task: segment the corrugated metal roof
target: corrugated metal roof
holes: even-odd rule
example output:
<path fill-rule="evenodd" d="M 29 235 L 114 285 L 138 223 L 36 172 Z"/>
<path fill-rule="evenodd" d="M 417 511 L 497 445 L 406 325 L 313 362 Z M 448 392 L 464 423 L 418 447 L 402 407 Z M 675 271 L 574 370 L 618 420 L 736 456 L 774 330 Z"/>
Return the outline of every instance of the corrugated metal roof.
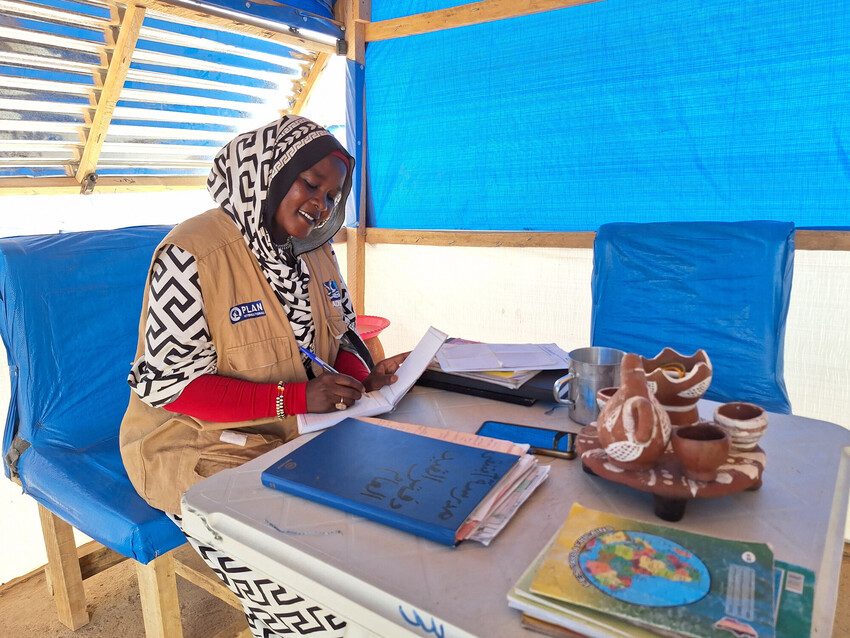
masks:
<path fill-rule="evenodd" d="M 215 153 L 234 134 L 273 119 L 290 109 L 305 77 L 320 55 L 308 49 L 253 35 L 249 29 L 227 28 L 156 11 L 165 6 L 158 0 L 145 13 L 128 69 L 95 166 L 98 176 L 176 175 L 205 176 Z M 0 178 L 75 176 L 118 37 L 124 7 L 96 0 L 0 0 Z M 281 14 L 320 25 L 330 34 L 340 34 L 336 25 L 290 7 Z M 312 35 L 326 47 L 335 45 L 335 35 Z"/>

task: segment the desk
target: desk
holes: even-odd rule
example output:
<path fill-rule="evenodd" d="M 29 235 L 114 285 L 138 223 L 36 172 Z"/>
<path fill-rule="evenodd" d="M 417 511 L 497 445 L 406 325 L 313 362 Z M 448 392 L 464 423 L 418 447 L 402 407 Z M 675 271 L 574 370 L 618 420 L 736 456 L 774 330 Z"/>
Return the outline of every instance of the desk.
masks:
<path fill-rule="evenodd" d="M 507 607 L 506 593 L 563 522 L 573 502 L 629 517 L 663 523 L 653 515 L 652 497 L 583 473 L 580 462 L 538 457 L 552 466 L 550 476 L 488 548 L 468 541 L 453 549 L 366 520 L 263 487 L 259 478 L 261 471 L 307 439 L 302 437 L 236 469 L 220 473 L 190 488 L 183 501 L 184 528 L 189 534 L 266 573 L 270 577 L 310 597 L 349 621 L 351 636 L 503 637 L 536 635 L 521 628 L 518 613 Z M 777 557 L 812 569 L 817 575 L 813 636 L 831 637 L 850 481 L 850 431 L 826 422 L 773 413 L 762 443 L 768 459 L 763 488 L 719 499 L 691 501 L 683 520 L 668 525 L 723 537 L 770 542 Z M 579 426 L 567 420 L 565 407 L 546 415 L 552 404 L 523 407 L 416 386 L 389 417 L 396 420 L 473 432 L 487 418 L 577 431 Z M 716 404 L 701 401 L 700 412 L 709 417 Z"/>

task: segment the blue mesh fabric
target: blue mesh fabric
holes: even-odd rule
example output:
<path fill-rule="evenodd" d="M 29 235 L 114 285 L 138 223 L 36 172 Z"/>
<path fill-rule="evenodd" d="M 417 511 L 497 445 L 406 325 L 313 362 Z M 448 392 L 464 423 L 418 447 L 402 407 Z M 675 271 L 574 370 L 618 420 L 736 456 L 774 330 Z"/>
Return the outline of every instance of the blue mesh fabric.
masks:
<path fill-rule="evenodd" d="M 370 192 L 375 208 L 369 225 L 395 228 L 564 231 L 593 230 L 611 221 L 791 219 L 799 226 L 847 226 L 850 197 L 850 17 L 845 0 L 825 0 L 814 5 L 779 3 L 769 0 L 708 2 L 608 0 L 541 14 L 372 43 L 367 47 L 366 74 Z M 444 0 L 393 2 L 373 0 L 372 16 L 375 20 L 462 4 Z"/>

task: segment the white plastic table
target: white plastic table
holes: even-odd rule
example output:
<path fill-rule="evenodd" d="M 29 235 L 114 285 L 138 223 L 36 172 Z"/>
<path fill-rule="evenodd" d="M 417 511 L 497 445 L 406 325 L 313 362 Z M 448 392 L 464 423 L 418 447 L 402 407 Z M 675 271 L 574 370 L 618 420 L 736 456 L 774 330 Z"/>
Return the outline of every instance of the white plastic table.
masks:
<path fill-rule="evenodd" d="M 817 577 L 812 636 L 830 637 L 835 609 L 850 481 L 850 431 L 827 422 L 773 413 L 761 445 L 768 454 L 763 486 L 759 491 L 689 502 L 684 518 L 677 523 L 665 523 L 653 515 L 652 496 L 583 473 L 580 460 L 539 458 L 552 466 L 550 476 L 488 548 L 469 540 L 452 549 L 337 510 L 266 488 L 260 484 L 260 472 L 312 436 L 301 437 L 234 470 L 224 471 L 190 488 L 183 504 L 184 528 L 189 534 L 267 574 L 271 578 L 311 598 L 348 620 L 350 636 L 425 636 L 431 638 L 526 636 L 536 635 L 521 628 L 519 614 L 507 606 L 506 593 L 563 522 L 573 502 L 626 516 L 727 538 L 770 542 L 776 557 L 812 569 Z M 472 432 L 486 419 L 579 431 L 579 426 L 568 420 L 565 409 L 546 404 L 524 407 L 416 386 L 387 418 Z M 700 412 L 709 417 L 716 404 L 701 401 Z"/>

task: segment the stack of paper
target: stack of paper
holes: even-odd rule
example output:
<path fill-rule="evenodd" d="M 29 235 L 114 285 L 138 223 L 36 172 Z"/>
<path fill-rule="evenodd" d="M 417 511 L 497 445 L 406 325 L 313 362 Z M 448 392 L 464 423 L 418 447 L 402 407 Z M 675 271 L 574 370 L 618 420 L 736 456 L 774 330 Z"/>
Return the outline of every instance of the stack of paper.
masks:
<path fill-rule="evenodd" d="M 540 372 L 536 369 L 531 371 L 493 371 L 471 372 L 459 372 L 447 373 L 455 376 L 476 380 L 506 388 L 517 389 Z M 444 372 L 440 366 L 436 359 L 428 366 L 428 370 L 440 372 Z"/>
<path fill-rule="evenodd" d="M 468 539 L 488 544 L 507 523 L 519 507 L 548 475 L 549 465 L 538 465 L 536 458 L 525 453 L 527 446 L 448 430 L 373 420 L 346 419 L 298 447 L 262 473 L 264 485 L 348 512 L 448 545 Z"/>
<path fill-rule="evenodd" d="M 516 390 L 542 370 L 568 368 L 569 356 L 555 344 L 485 344 L 457 338 L 449 338 L 441 347 L 427 369 L 476 380 Z M 516 367 L 505 367 L 513 363 Z M 532 367 L 539 363 L 541 367 Z"/>
<path fill-rule="evenodd" d="M 556 627 L 585 636 L 651 637 L 657 635 L 724 638 L 734 636 L 757 638 L 803 638 L 809 635 L 815 575 L 807 570 L 776 561 L 768 544 L 727 540 L 620 517 L 574 505 L 561 529 L 508 593 L 508 605 L 541 622 L 528 627 L 557 636 Z"/>
<path fill-rule="evenodd" d="M 437 359 L 443 372 L 496 371 L 500 370 L 513 371 L 535 371 L 565 368 L 569 366 L 569 355 L 555 344 L 500 344 L 472 343 L 453 340 L 443 345 L 437 353 Z"/>

